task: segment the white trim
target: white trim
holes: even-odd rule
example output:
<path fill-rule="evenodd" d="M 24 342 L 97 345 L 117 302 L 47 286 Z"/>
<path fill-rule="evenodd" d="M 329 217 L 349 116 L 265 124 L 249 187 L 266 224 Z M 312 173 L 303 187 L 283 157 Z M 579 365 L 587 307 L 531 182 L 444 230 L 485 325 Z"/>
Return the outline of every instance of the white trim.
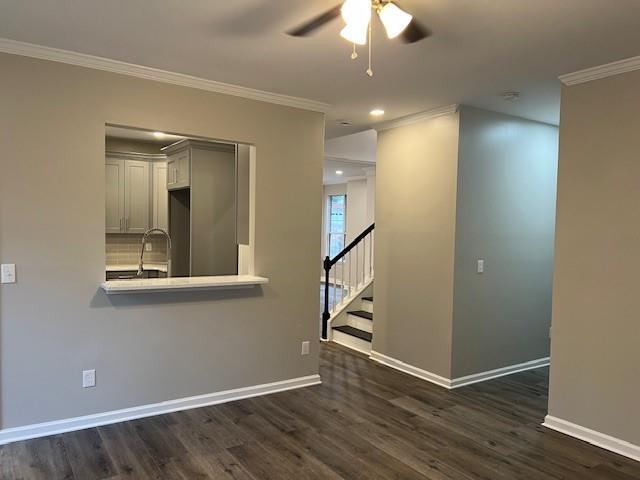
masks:
<path fill-rule="evenodd" d="M 172 72 L 91 55 L 18 41 L 4 38 L 0 38 L 0 52 L 24 56 L 63 63 L 132 76 L 155 81 L 250 99 L 307 110 L 325 113 L 330 109 L 330 105 L 322 102 L 249 88 L 215 81 L 180 73 Z"/>
<path fill-rule="evenodd" d="M 637 70 L 640 70 L 640 56 L 636 56 L 618 61 L 590 68 L 567 74 L 561 75 L 559 78 L 562 83 L 569 86 L 588 82 Z"/>
<path fill-rule="evenodd" d="M 332 332 L 331 342 L 335 343 L 368 356 L 371 354 L 371 343 L 363 339 L 361 339 L 339 331 Z"/>
<path fill-rule="evenodd" d="M 350 163 L 355 165 L 364 166 L 372 166 L 374 169 L 376 164 L 375 160 L 372 161 L 356 159 L 345 157 L 333 156 L 329 155 L 325 155 L 324 157 L 326 161 L 327 160 L 346 163 Z"/>
<path fill-rule="evenodd" d="M 12 442 L 78 430 L 178 411 L 196 408 L 294 389 L 321 384 L 320 376 L 316 374 L 287 380 L 218 392 L 118 410 L 90 415 L 0 430 L 0 445 Z"/>
<path fill-rule="evenodd" d="M 155 154 L 145 153 L 129 152 L 110 150 L 105 150 L 105 157 L 113 157 L 117 158 L 137 160 L 154 161 L 167 161 L 167 156 L 163 154 Z"/>
<path fill-rule="evenodd" d="M 362 284 L 358 287 L 355 287 L 354 293 L 349 297 L 343 298 L 338 305 L 334 306 L 334 310 L 330 312 L 330 316 L 328 322 L 328 328 L 331 329 L 333 321 L 343 312 L 351 305 L 357 300 L 358 300 L 365 290 L 374 282 L 375 276 L 368 279 Z M 334 276 L 334 280 L 333 284 L 336 285 L 336 280 Z M 342 286 L 346 285 L 343 281 Z M 326 280 L 322 280 L 323 284 Z M 330 341 L 332 336 L 329 336 Z"/>
<path fill-rule="evenodd" d="M 372 350 L 371 352 L 370 359 L 377 362 L 408 374 L 430 382 L 445 388 L 451 389 L 451 380 L 447 378 L 438 375 L 419 368 L 408 364 L 396 359 Z"/>
<path fill-rule="evenodd" d="M 501 377 L 528 370 L 549 366 L 550 364 L 550 357 L 544 357 L 542 358 L 492 370 L 456 378 L 451 380 L 451 388 L 457 388 L 468 385 Z"/>
<path fill-rule="evenodd" d="M 449 389 L 454 389 L 473 384 L 532 369 L 544 367 L 550 365 L 550 359 L 547 357 L 493 370 L 483 372 L 453 379 L 447 378 L 422 369 L 372 350 L 370 358 L 372 360 L 408 374 Z"/>
<path fill-rule="evenodd" d="M 576 424 L 547 414 L 542 425 L 545 427 L 570 436 L 584 441 L 596 446 L 632 459 L 640 462 L 640 446 L 631 443 L 617 438 Z"/>
<path fill-rule="evenodd" d="M 374 126 L 377 131 L 381 131 L 408 125 L 435 118 L 447 115 L 454 114 L 458 111 L 459 105 L 457 104 L 453 104 L 417 113 L 385 122 Z"/>

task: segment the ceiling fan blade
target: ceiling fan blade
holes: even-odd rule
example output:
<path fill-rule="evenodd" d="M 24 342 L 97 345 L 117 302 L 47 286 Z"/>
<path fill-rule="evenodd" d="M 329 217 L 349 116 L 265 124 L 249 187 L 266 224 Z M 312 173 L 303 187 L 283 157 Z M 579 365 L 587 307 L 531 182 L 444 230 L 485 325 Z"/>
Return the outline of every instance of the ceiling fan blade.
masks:
<path fill-rule="evenodd" d="M 399 37 L 402 42 L 408 44 L 415 43 L 427 37 L 431 36 L 431 32 L 428 28 L 423 25 L 418 21 L 414 17 Z"/>
<path fill-rule="evenodd" d="M 341 15 L 341 9 L 342 5 L 341 4 L 331 9 L 303 24 L 286 32 L 289 35 L 302 37 L 310 35 L 316 30 Z"/>

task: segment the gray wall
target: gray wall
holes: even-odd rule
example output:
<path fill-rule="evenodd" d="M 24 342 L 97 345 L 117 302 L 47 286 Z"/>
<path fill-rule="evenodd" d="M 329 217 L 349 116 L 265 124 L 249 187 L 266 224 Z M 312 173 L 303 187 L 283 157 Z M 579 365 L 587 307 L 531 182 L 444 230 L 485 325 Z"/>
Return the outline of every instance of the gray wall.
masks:
<path fill-rule="evenodd" d="M 191 267 L 191 276 L 224 275 L 234 275 L 238 273 L 238 248 L 236 242 L 236 171 L 235 148 L 226 151 L 197 146 L 191 150 Z"/>
<path fill-rule="evenodd" d="M 639 283 L 640 259 L 640 108 L 640 72 L 636 71 L 571 87 L 563 87 L 562 95 L 555 277 L 554 282 L 552 354 L 549 413 L 564 420 L 640 445 L 640 416 L 637 411 L 640 394 L 640 306 Z"/>
<path fill-rule="evenodd" d="M 410 125 L 379 132 L 376 171 L 375 293 L 375 314 L 373 350 L 444 377 L 449 377 L 451 369 L 451 351 L 456 193 L 458 146 L 458 114 L 453 114 Z"/>
<path fill-rule="evenodd" d="M 460 133 L 456 225 L 452 377 L 460 377 L 549 356 L 549 329 L 551 322 L 551 295 L 552 289 L 558 137 L 557 127 L 471 107 L 462 107 L 460 111 Z M 476 274 L 477 259 L 485 259 L 485 274 Z"/>
<path fill-rule="evenodd" d="M 557 127 L 468 107 L 462 107 L 458 113 L 380 132 L 378 136 L 378 155 L 376 181 L 376 280 L 375 287 L 376 305 L 373 346 L 375 351 L 447 378 L 455 378 L 546 357 L 549 350 L 557 162 Z M 485 259 L 485 274 L 476 275 L 476 259 Z"/>
<path fill-rule="evenodd" d="M 3 263 L 17 263 L 18 284 L 0 286 L 0 418 L 2 428 L 66 418 L 318 373 L 318 279 L 324 120 L 322 114 L 72 66 L 0 53 L 0 143 L 2 147 L 0 186 L 0 258 Z M 105 122 L 257 145 L 255 256 L 256 273 L 270 278 L 270 284 L 254 290 L 106 297 L 98 287 L 104 276 L 104 187 Z M 81 370 L 97 368 L 97 388 L 81 389 Z M 300 341 L 311 340 L 311 355 L 300 357 Z"/>

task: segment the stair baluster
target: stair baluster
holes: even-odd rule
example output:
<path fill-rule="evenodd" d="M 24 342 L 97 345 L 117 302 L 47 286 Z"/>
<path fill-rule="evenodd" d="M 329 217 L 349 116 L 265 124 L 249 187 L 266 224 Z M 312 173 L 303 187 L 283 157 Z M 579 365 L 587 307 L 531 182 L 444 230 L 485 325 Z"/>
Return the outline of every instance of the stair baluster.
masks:
<path fill-rule="evenodd" d="M 360 234 L 348 245 L 332 259 L 328 256 L 325 257 L 323 264 L 325 275 L 324 306 L 322 316 L 321 338 L 328 341 L 328 322 L 331 317 L 331 313 L 336 311 L 339 305 L 350 299 L 353 294 L 357 291 L 360 285 L 365 285 L 367 281 L 366 270 L 366 255 L 367 251 L 366 244 L 366 238 L 369 237 L 369 279 L 373 279 L 373 231 L 376 224 L 372 224 Z M 330 304 L 331 272 L 338 262 L 341 262 L 341 269 L 340 282 L 338 282 L 337 271 L 337 267 L 333 272 L 333 305 Z M 352 281 L 352 253 L 355 249 L 355 270 L 354 274 L 355 286 Z M 361 271 L 362 281 L 360 283 L 359 253 L 361 249 L 362 253 L 362 267 Z M 348 283 L 345 285 L 345 276 L 344 269 L 348 262 L 347 270 Z M 338 296 L 336 291 L 338 287 L 341 289 L 340 301 L 338 304 Z M 348 295 L 345 298 L 345 289 Z"/>

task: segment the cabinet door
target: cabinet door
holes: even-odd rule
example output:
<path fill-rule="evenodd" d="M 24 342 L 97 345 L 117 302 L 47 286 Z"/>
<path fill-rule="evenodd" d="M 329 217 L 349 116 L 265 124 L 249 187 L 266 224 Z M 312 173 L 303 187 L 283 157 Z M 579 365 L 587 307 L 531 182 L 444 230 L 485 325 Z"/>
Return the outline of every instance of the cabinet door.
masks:
<path fill-rule="evenodd" d="M 124 194 L 125 176 L 124 160 L 107 158 L 105 164 L 106 192 L 106 218 L 105 223 L 106 229 L 106 233 L 120 233 L 124 230 L 125 202 Z"/>
<path fill-rule="evenodd" d="M 177 155 L 176 163 L 177 167 L 177 185 L 183 188 L 190 187 L 190 150 L 185 150 L 187 151 L 182 152 Z"/>
<path fill-rule="evenodd" d="M 168 190 L 175 190 L 190 187 L 190 150 L 184 150 L 170 155 L 168 160 L 167 185 Z"/>
<path fill-rule="evenodd" d="M 168 201 L 167 178 L 168 166 L 166 162 L 158 162 L 153 164 L 152 187 L 152 203 L 153 227 L 162 229 L 168 232 Z"/>
<path fill-rule="evenodd" d="M 167 181 L 166 186 L 168 190 L 171 190 L 175 184 L 177 179 L 176 170 L 176 161 L 174 156 L 173 158 L 169 158 L 167 162 Z"/>
<path fill-rule="evenodd" d="M 129 160 L 125 160 L 125 233 L 143 233 L 149 228 L 150 220 L 150 167 L 148 162 Z"/>

